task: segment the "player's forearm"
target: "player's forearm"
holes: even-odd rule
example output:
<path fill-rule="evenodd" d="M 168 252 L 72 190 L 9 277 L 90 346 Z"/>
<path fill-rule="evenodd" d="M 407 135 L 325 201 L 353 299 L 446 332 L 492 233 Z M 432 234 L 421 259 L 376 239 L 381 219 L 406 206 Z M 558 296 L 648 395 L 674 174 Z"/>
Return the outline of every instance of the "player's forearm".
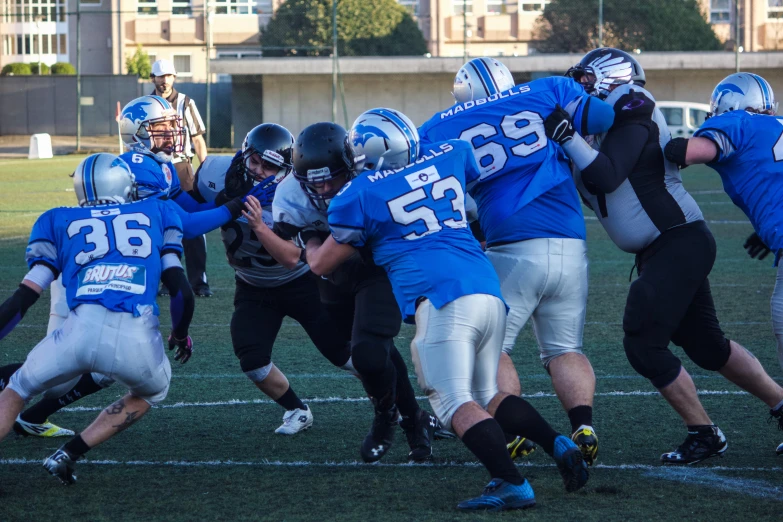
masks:
<path fill-rule="evenodd" d="M 183 227 L 183 234 L 185 239 L 190 239 L 198 237 L 215 229 L 231 221 L 234 217 L 230 211 L 224 206 L 210 210 L 192 213 L 184 212 L 180 215 Z"/>
<path fill-rule="evenodd" d="M 172 323 L 172 333 L 176 339 L 185 339 L 188 335 L 188 330 L 192 319 L 195 306 L 195 298 L 181 265 L 173 265 L 163 271 L 161 275 L 161 280 L 171 296 L 170 301 L 170 312 Z"/>
<path fill-rule="evenodd" d="M 291 242 L 280 237 L 264 223 L 253 228 L 259 241 L 269 254 L 279 263 L 290 270 L 295 268 L 299 262 L 302 250 Z"/>
<path fill-rule="evenodd" d="M 0 306 L 0 340 L 10 333 L 21 320 L 27 311 L 38 299 L 42 291 L 41 287 L 34 283 L 25 279 L 19 286 L 17 290 Z"/>
<path fill-rule="evenodd" d="M 216 208 L 215 202 L 207 202 L 201 203 L 194 199 L 191 195 L 183 191 L 179 191 L 172 199 L 187 212 L 202 212 Z"/>
<path fill-rule="evenodd" d="M 204 139 L 202 135 L 193 137 L 192 142 L 195 154 L 198 158 L 200 163 L 204 161 L 207 156 L 207 147 Z"/>
<path fill-rule="evenodd" d="M 309 239 L 306 244 L 306 254 L 307 262 L 312 272 L 316 275 L 321 276 L 330 274 L 336 270 L 344 261 L 356 253 L 356 249 L 351 245 L 337 242 L 332 234 L 323 243 L 316 237 Z"/>

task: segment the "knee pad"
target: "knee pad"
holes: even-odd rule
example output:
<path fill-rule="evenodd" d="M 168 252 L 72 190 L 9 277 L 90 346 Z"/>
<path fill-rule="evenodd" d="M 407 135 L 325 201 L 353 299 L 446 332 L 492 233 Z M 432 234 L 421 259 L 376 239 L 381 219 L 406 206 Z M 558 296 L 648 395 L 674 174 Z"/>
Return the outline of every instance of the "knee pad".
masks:
<path fill-rule="evenodd" d="M 254 383 L 259 383 L 265 380 L 268 376 L 274 366 L 271 362 L 263 367 L 258 368 L 254 370 L 244 372 L 247 377 Z"/>
<path fill-rule="evenodd" d="M 709 371 L 719 371 L 727 363 L 731 353 L 730 340 L 722 336 L 721 338 L 700 340 L 695 342 L 690 342 L 683 345 L 683 349 L 691 360 L 700 367 Z"/>
<path fill-rule="evenodd" d="M 246 345 L 239 347 L 235 346 L 234 348 L 235 354 L 239 360 L 241 369 L 246 374 L 253 371 L 271 364 L 271 349 L 267 350 L 258 345 Z"/>
<path fill-rule="evenodd" d="M 545 369 L 549 372 L 549 366 L 552 360 L 569 353 L 583 354 L 581 347 L 577 348 L 566 348 L 558 346 L 548 346 L 546 347 L 541 347 L 540 359 Z"/>
<path fill-rule="evenodd" d="M 376 375 L 384 372 L 390 363 L 390 359 L 389 355 L 392 344 L 391 339 L 362 339 L 353 345 L 351 358 L 354 367 L 361 375 Z"/>
<path fill-rule="evenodd" d="M 676 379 L 680 372 L 681 366 L 680 360 L 666 347 L 655 346 L 643 338 L 625 335 L 623 343 L 628 361 L 637 373 L 646 378 L 658 389 L 664 388 Z"/>

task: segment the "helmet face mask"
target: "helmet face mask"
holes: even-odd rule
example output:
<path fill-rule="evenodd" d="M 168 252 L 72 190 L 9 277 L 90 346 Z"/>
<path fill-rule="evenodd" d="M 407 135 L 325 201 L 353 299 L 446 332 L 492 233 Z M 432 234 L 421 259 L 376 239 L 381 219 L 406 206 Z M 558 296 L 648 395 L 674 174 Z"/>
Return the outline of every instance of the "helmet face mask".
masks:
<path fill-rule="evenodd" d="M 184 142 L 185 132 L 181 118 L 168 101 L 158 96 L 148 95 L 133 100 L 126 105 L 121 113 L 120 124 L 120 131 L 123 141 L 128 148 L 148 152 L 158 157 L 162 161 L 167 162 L 173 160 L 173 155 L 182 153 L 184 149 Z"/>
<path fill-rule="evenodd" d="M 568 70 L 564 75 L 572 78 L 583 86 L 588 94 L 604 99 L 619 85 L 630 84 L 645 86 L 646 78 L 642 67 L 634 57 L 627 53 L 618 49 L 610 48 L 600 48 L 587 53 L 580 62 Z"/>
<path fill-rule="evenodd" d="M 245 172 L 245 176 L 255 184 L 262 183 L 270 184 L 281 181 L 292 169 L 291 157 L 294 140 L 290 132 L 282 126 L 275 124 L 261 124 L 250 131 L 245 138 L 242 148 L 243 165 Z"/>

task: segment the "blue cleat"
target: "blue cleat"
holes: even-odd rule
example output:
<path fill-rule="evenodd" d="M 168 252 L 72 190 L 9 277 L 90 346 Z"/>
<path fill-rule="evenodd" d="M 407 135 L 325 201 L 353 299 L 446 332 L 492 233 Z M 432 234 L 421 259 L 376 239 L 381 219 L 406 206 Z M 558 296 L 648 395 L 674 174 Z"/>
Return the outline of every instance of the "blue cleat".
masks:
<path fill-rule="evenodd" d="M 584 460 L 582 452 L 576 444 L 566 436 L 560 435 L 555 439 L 554 452 L 553 457 L 561 474 L 567 492 L 574 492 L 580 489 L 587 483 L 589 476 L 587 464 Z"/>
<path fill-rule="evenodd" d="M 462 502 L 457 506 L 459 510 L 468 511 L 500 511 L 531 508 L 535 505 L 535 498 L 533 490 L 526 478 L 521 485 L 514 485 L 501 479 L 493 478 L 484 489 L 481 496 Z"/>

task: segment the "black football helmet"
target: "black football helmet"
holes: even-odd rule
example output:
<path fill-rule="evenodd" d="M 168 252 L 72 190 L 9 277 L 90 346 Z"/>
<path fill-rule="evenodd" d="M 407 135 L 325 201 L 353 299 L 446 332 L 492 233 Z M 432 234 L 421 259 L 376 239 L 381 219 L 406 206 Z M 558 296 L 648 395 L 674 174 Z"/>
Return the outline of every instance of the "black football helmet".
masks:
<path fill-rule="evenodd" d="M 598 48 L 588 53 L 574 66 L 569 69 L 565 74 L 581 84 L 589 94 L 605 99 L 611 91 L 612 86 L 630 83 L 644 87 L 646 80 L 645 73 L 638 61 L 630 53 L 614 48 Z M 594 80 L 586 82 L 580 81 L 586 75 L 592 75 Z"/>
<path fill-rule="evenodd" d="M 330 201 L 343 186 L 340 186 L 326 192 L 318 193 L 316 187 L 328 181 L 342 177 L 347 181 L 355 176 L 353 152 L 348 141 L 348 133 L 342 126 L 331 122 L 321 122 L 310 125 L 303 130 L 296 139 L 293 150 L 293 163 L 294 175 L 299 181 L 303 189 L 315 207 L 323 211 L 327 209 Z"/>
<path fill-rule="evenodd" d="M 265 164 L 278 172 L 276 177 L 278 181 L 292 170 L 291 158 L 294 140 L 292 134 L 285 128 L 279 125 L 271 123 L 266 123 L 257 126 L 250 131 L 245 138 L 242 148 L 242 155 L 244 164 L 247 169 L 247 175 L 257 182 L 262 180 L 251 171 L 251 164 L 256 163 L 260 165 Z"/>

